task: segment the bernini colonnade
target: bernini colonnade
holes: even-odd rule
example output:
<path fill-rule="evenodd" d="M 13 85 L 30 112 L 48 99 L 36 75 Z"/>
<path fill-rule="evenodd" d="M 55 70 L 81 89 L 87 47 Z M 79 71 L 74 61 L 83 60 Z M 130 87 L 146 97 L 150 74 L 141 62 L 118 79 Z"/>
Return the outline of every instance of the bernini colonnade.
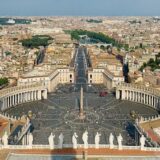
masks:
<path fill-rule="evenodd" d="M 0 91 L 0 103 L 1 111 L 2 111 L 13 106 L 15 106 L 22 103 L 26 103 L 26 102 L 39 100 L 43 99 L 47 99 L 47 89 L 44 85 L 40 84 L 32 84 L 34 85 L 29 85 L 12 87 L 7 89 L 4 89 Z M 127 100 L 144 104 L 152 107 L 159 110 L 160 108 L 160 91 L 152 88 L 141 86 L 140 86 L 129 84 L 123 83 L 125 84 L 121 84 L 116 87 L 116 99 Z"/>
<path fill-rule="evenodd" d="M 116 99 L 127 100 L 140 103 L 147 105 L 159 110 L 160 108 L 160 91 L 157 90 L 152 88 L 141 86 L 129 84 L 121 84 L 117 86 L 116 91 Z"/>
<path fill-rule="evenodd" d="M 43 99 L 47 99 L 47 90 L 43 85 L 39 84 L 35 84 L 33 85 L 19 86 L 13 87 L 6 89 L 1 90 L 0 93 L 0 103 L 1 109 L 2 111 L 13 106 L 15 106 L 19 104 L 31 101 L 34 101 Z"/>

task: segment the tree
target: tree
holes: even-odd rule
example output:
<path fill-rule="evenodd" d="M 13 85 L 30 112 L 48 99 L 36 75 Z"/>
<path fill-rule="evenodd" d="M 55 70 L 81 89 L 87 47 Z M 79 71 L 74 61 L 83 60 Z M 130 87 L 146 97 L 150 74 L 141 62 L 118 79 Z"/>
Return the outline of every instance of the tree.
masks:
<path fill-rule="evenodd" d="M 8 78 L 4 77 L 5 78 L 0 78 L 0 86 L 4 85 L 9 83 Z"/>
<path fill-rule="evenodd" d="M 154 59 L 153 58 L 149 58 L 151 59 L 148 61 L 148 64 L 150 64 L 154 63 Z"/>
<path fill-rule="evenodd" d="M 143 44 L 141 42 L 140 44 L 140 48 L 143 48 Z"/>
<path fill-rule="evenodd" d="M 147 66 L 146 62 L 144 62 L 143 65 L 145 68 Z"/>
<path fill-rule="evenodd" d="M 139 70 L 142 71 L 144 71 L 142 70 L 148 66 L 150 66 L 152 71 L 156 70 L 154 69 L 159 69 L 160 68 L 159 64 L 160 66 L 160 61 L 156 59 L 155 61 L 152 57 L 147 63 L 143 63 L 143 64 L 140 68 Z"/>
<path fill-rule="evenodd" d="M 8 56 L 12 54 L 10 51 L 6 51 L 5 53 L 7 57 Z"/>

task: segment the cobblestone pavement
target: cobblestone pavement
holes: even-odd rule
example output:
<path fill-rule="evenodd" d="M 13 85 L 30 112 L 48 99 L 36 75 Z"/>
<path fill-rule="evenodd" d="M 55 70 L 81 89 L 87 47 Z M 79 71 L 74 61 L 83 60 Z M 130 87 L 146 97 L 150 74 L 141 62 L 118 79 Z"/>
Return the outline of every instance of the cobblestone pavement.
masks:
<path fill-rule="evenodd" d="M 134 128 L 131 124 L 133 120 L 132 120 L 130 116 L 130 112 L 134 110 L 137 115 L 141 115 L 145 117 L 156 115 L 157 111 L 151 108 L 144 105 L 127 101 L 116 100 L 113 94 L 109 92 L 106 97 L 99 97 L 99 91 L 105 86 L 99 85 L 88 87 L 89 88 L 87 93 L 84 93 L 84 102 L 85 120 L 80 120 L 78 116 L 79 114 L 79 104 L 80 92 L 74 92 L 74 85 L 59 85 L 57 91 L 48 95 L 48 99 L 19 105 L 8 110 L 6 112 L 12 115 L 18 116 L 27 115 L 28 111 L 32 111 L 33 115 L 32 117 L 32 121 L 34 128 L 33 132 L 34 138 L 34 144 L 48 144 L 48 137 L 52 131 L 55 135 L 55 144 L 57 144 L 58 137 L 60 133 L 64 133 L 64 144 L 71 144 L 71 138 L 74 132 L 77 132 L 78 136 L 78 143 L 82 143 L 82 133 L 87 129 L 89 133 L 89 143 L 94 145 L 94 137 L 97 131 L 101 133 L 101 144 L 107 144 L 108 142 L 109 134 L 112 132 L 115 136 L 114 143 L 117 144 L 116 136 L 121 133 L 123 137 L 123 144 L 128 145 L 135 145 L 134 135 L 135 133 Z"/>

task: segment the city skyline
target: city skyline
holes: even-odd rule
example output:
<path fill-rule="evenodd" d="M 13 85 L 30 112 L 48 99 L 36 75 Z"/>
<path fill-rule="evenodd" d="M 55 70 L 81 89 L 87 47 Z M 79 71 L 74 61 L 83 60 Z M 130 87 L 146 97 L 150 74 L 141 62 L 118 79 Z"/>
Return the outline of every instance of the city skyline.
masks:
<path fill-rule="evenodd" d="M 135 1 L 124 0 L 118 1 L 120 0 L 86 0 L 88 1 L 83 0 L 79 1 L 73 0 L 44 0 L 46 1 L 41 0 L 37 0 L 31 1 L 32 0 L 25 1 L 17 0 L 11 1 L 7 0 L 3 2 L 1 2 L 0 11 L 0 16 L 156 16 L 160 15 L 159 4 L 160 6 L 160 1 L 158 0 L 133 0 Z"/>
<path fill-rule="evenodd" d="M 151 160 L 160 157 L 160 16 L 157 17 L 159 4 L 157 0 L 153 2 L 145 0 L 120 0 L 89 0 L 85 1 L 71 0 L 48 0 L 44 1 L 40 0 L 29 1 L 15 0 L 10 2 L 6 0 L 0 5 L 0 160 L 17 160 L 28 159 L 32 160 L 71 159 L 75 159 L 79 160 L 86 159 L 97 159 L 101 160 L 108 159 L 123 159 L 132 160 L 135 156 L 139 159 Z"/>

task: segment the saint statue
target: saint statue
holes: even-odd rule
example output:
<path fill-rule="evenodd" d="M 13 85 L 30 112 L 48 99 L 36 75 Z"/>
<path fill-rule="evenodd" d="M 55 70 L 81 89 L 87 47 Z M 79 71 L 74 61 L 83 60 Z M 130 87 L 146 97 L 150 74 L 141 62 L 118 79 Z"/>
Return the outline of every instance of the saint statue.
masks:
<path fill-rule="evenodd" d="M 88 133 L 89 132 L 85 131 L 82 136 L 82 139 L 84 143 L 84 148 L 87 149 L 88 147 Z"/>
<path fill-rule="evenodd" d="M 77 141 L 78 135 L 75 133 L 77 132 L 75 132 L 72 137 L 73 148 L 76 149 L 77 149 Z"/>
<path fill-rule="evenodd" d="M 100 134 L 97 132 L 95 136 L 95 148 L 98 149 L 99 148 L 100 138 L 101 134 Z"/>
<path fill-rule="evenodd" d="M 140 138 L 141 150 L 144 150 L 145 143 L 146 139 L 143 134 Z"/>
<path fill-rule="evenodd" d="M 114 137 L 112 133 L 110 133 L 109 139 L 110 149 L 113 149 L 114 147 L 113 140 L 114 142 Z"/>
<path fill-rule="evenodd" d="M 58 146 L 61 150 L 63 148 L 63 144 L 64 136 L 62 132 L 59 136 L 59 141 Z"/>
<path fill-rule="evenodd" d="M 2 138 L 2 140 L 4 147 L 7 147 L 8 145 L 8 136 L 7 132 L 5 132 Z"/>
<path fill-rule="evenodd" d="M 123 139 L 120 133 L 119 136 L 117 138 L 118 142 L 118 146 L 119 150 L 122 150 L 122 143 Z"/>
<path fill-rule="evenodd" d="M 52 132 L 48 138 L 50 149 L 54 149 L 54 142 L 55 134 L 54 136 Z"/>
<path fill-rule="evenodd" d="M 29 133 L 28 140 L 28 144 L 30 148 L 32 148 L 33 142 L 33 137 L 32 133 Z"/>

